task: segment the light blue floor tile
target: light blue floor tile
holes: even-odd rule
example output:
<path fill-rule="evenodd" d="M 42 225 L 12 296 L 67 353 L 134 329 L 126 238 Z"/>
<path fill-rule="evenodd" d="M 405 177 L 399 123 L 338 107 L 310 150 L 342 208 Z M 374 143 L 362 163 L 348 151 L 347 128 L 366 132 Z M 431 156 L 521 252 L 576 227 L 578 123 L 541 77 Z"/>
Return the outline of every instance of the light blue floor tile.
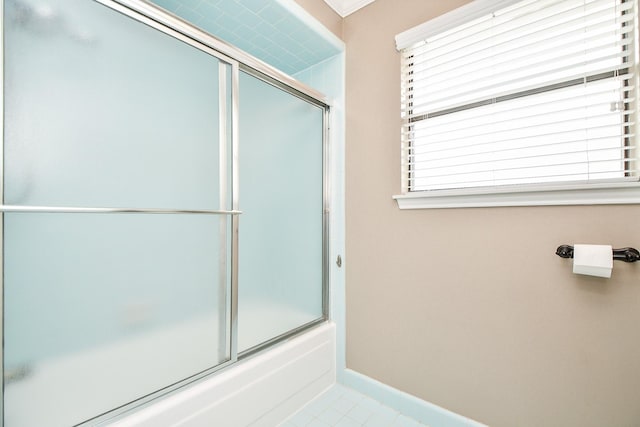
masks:
<path fill-rule="evenodd" d="M 359 404 L 359 405 L 367 408 L 373 411 L 377 410 L 381 405 L 381 403 L 369 397 L 364 397 Z"/>
<path fill-rule="evenodd" d="M 308 425 L 313 419 L 313 416 L 307 412 L 303 410 L 303 411 L 299 412 L 291 418 L 289 422 L 297 427 L 304 427 Z"/>
<path fill-rule="evenodd" d="M 335 385 L 307 405 L 278 427 L 428 427 L 413 419 L 387 406 L 380 402 L 360 393 L 340 385 Z"/>
<path fill-rule="evenodd" d="M 356 406 L 357 403 L 350 400 L 344 396 L 342 396 L 337 400 L 333 403 L 332 407 L 337 411 L 343 414 L 347 413 Z"/>
<path fill-rule="evenodd" d="M 353 402 L 357 404 L 366 398 L 366 396 L 353 390 L 347 389 L 347 391 L 343 394 L 342 398 L 346 399 Z"/>
<path fill-rule="evenodd" d="M 367 408 L 359 405 L 357 405 L 353 408 L 346 414 L 348 418 L 350 418 L 362 424 L 368 420 L 372 416 L 373 412 Z"/>
<path fill-rule="evenodd" d="M 396 420 L 393 426 L 396 427 L 424 427 L 424 425 L 413 419 L 401 414 Z"/>
<path fill-rule="evenodd" d="M 375 417 L 383 419 L 393 419 L 397 418 L 400 414 L 398 412 L 391 408 L 383 405 L 381 405 L 373 411 L 373 417 Z"/>
<path fill-rule="evenodd" d="M 335 427 L 360 427 L 363 425 L 347 417 L 342 418 L 336 425 L 335 423 Z"/>
<path fill-rule="evenodd" d="M 317 418 L 322 421 L 332 426 L 334 426 L 338 421 L 344 417 L 344 414 L 337 411 L 331 407 L 326 410 L 320 414 L 319 414 Z"/>
<path fill-rule="evenodd" d="M 393 426 L 399 415 L 391 415 L 387 414 L 387 415 L 378 414 L 374 413 L 371 418 L 364 423 L 364 426 L 369 427 L 389 427 Z"/>
<path fill-rule="evenodd" d="M 309 413 L 315 416 L 317 416 L 323 412 L 331 406 L 332 402 L 321 398 L 318 398 L 307 405 L 304 409 L 304 411 Z"/>

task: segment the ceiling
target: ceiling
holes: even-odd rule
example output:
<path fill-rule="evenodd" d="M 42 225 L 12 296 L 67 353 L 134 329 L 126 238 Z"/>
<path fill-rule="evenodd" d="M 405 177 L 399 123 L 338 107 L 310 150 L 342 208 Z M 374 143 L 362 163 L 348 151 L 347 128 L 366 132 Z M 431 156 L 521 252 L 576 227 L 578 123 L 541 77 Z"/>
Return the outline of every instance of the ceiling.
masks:
<path fill-rule="evenodd" d="M 375 0 L 323 0 L 343 18 L 352 13 L 369 4 Z"/>

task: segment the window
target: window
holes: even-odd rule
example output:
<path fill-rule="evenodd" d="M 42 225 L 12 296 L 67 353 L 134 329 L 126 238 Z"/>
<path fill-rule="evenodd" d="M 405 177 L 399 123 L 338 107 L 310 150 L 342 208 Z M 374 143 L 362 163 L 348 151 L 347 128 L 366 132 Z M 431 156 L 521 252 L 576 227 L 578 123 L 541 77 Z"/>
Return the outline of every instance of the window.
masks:
<path fill-rule="evenodd" d="M 402 57 L 402 196 L 396 196 L 400 205 L 419 198 L 426 204 L 440 205 L 442 199 L 470 195 L 482 204 L 486 194 L 501 194 L 504 202 L 487 204 L 542 204 L 638 202 L 638 169 L 635 142 L 637 85 L 636 80 L 636 0 L 555 0 L 493 1 L 477 0 L 463 7 L 397 36 L 396 41 Z M 547 201 L 526 203 L 524 192 Z M 606 196 L 599 201 L 589 199 L 596 193 Z M 517 203 L 506 201 L 506 193 L 518 199 Z"/>

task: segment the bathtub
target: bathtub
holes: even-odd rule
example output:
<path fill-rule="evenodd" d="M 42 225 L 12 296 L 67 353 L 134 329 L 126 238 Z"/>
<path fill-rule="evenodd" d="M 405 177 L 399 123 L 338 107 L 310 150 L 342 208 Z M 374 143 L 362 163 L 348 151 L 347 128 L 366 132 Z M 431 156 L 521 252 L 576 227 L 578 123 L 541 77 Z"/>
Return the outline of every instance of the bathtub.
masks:
<path fill-rule="evenodd" d="M 274 427 L 336 382 L 335 324 L 326 322 L 298 336 L 284 342 L 198 382 L 162 398 L 106 424 L 112 427 L 214 426 L 235 427 L 245 426 L 258 427 Z"/>

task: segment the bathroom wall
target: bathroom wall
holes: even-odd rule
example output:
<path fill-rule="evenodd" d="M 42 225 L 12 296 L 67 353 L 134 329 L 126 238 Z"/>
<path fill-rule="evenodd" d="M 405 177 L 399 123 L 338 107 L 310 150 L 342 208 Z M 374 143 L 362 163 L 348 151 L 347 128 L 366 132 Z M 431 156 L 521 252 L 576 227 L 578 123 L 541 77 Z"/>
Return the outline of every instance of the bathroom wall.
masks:
<path fill-rule="evenodd" d="M 347 46 L 346 65 L 346 225 L 347 367 L 423 399 L 492 426 L 632 426 L 640 423 L 640 405 L 636 404 L 640 382 L 640 265 L 616 263 L 611 280 L 574 276 L 569 262 L 554 255 L 555 249 L 561 243 L 609 243 L 615 246 L 640 245 L 640 231 L 634 221 L 640 214 L 639 205 L 454 209 L 400 211 L 391 196 L 400 192 L 400 130 L 399 57 L 394 44 L 394 35 L 467 2 L 463 0 L 407 0 L 378 0 L 344 19 L 341 33 Z M 299 0 L 313 15 L 321 16 L 308 0 Z"/>

